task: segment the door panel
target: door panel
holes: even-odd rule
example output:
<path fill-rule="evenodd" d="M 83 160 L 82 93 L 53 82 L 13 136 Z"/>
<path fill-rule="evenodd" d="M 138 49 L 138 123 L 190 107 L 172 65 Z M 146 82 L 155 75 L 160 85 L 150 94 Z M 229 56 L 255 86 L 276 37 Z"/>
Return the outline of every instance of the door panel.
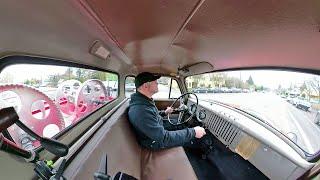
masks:
<path fill-rule="evenodd" d="M 168 99 L 158 100 L 159 99 L 155 100 L 155 103 L 158 109 L 160 110 L 164 110 L 168 107 L 171 106 L 171 105 L 174 101 L 176 99 Z M 176 102 L 175 107 L 179 107 L 178 106 L 179 103 L 177 103 Z"/>

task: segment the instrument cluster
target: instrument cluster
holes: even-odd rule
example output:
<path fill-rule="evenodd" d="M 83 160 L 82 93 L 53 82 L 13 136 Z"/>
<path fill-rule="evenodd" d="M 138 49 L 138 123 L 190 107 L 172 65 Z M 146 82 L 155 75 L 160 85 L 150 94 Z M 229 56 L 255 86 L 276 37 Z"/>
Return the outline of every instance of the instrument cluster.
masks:
<path fill-rule="evenodd" d="M 207 116 L 206 111 L 205 109 L 200 109 L 197 114 L 197 118 L 199 122 L 200 121 L 201 122 L 205 120 Z"/>
<path fill-rule="evenodd" d="M 205 120 L 207 116 L 206 110 L 202 108 L 200 109 L 199 110 L 196 104 L 191 104 L 189 107 L 189 113 L 191 114 L 196 113 L 195 115 L 198 121 L 201 122 Z"/>

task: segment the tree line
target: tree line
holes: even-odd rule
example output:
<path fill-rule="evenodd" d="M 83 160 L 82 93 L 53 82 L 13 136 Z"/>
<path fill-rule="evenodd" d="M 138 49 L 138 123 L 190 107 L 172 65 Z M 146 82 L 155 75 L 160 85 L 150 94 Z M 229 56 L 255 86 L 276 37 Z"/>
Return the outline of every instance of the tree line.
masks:
<path fill-rule="evenodd" d="M 60 74 L 49 75 L 47 79 L 43 81 L 46 82 L 46 86 L 53 87 L 57 87 L 60 82 L 68 80 L 73 79 L 80 81 L 82 83 L 87 80 L 90 79 L 98 79 L 102 81 L 117 81 L 118 79 L 117 75 L 111 73 L 93 70 L 84 69 L 80 68 L 74 68 L 68 67 L 64 73 Z M 24 85 L 25 84 L 33 86 L 39 85 L 42 83 L 40 79 L 32 78 L 24 81 Z"/>
<path fill-rule="evenodd" d="M 201 87 L 211 88 L 214 88 L 219 87 L 217 88 L 225 87 L 231 89 L 229 88 L 249 89 L 254 89 L 258 91 L 267 89 L 266 87 L 260 86 L 255 84 L 253 79 L 251 75 L 250 75 L 248 79 L 244 81 L 241 78 L 228 76 L 227 73 L 211 73 L 211 74 L 191 76 L 193 82 L 192 84 L 192 88 Z M 203 79 L 206 79 L 205 76 L 210 76 L 206 78 L 211 82 L 207 87 L 206 86 L 204 82 L 203 84 Z"/>

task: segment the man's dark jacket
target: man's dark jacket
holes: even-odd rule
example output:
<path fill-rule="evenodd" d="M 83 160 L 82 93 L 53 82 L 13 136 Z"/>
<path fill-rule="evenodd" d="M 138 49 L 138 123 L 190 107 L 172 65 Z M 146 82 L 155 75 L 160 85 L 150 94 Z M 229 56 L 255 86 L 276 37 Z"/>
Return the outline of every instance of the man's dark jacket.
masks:
<path fill-rule="evenodd" d="M 181 130 L 171 131 L 164 129 L 162 116 L 160 115 L 158 110 L 153 100 L 149 98 L 138 92 L 132 94 L 128 113 L 130 122 L 133 126 L 140 144 L 142 146 L 149 149 L 158 150 L 164 148 L 166 148 L 178 146 L 182 146 L 186 143 L 190 142 L 195 136 L 195 130 L 192 128 L 186 128 Z"/>

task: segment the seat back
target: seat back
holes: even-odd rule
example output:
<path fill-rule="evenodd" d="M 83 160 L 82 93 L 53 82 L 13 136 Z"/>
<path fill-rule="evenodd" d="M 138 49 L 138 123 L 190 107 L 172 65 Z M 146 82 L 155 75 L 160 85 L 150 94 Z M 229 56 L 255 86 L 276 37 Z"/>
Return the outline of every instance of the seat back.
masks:
<path fill-rule="evenodd" d="M 120 171 L 128 174 L 140 179 L 141 169 L 141 149 L 129 124 L 127 118 L 128 101 L 121 106 L 95 134 L 90 140 L 72 161 L 65 171 L 64 174 L 67 179 L 93 179 L 93 173 L 98 171 L 101 159 L 103 156 L 103 154 L 107 154 L 108 158 L 108 162 L 107 166 L 109 175 L 113 176 Z"/>

